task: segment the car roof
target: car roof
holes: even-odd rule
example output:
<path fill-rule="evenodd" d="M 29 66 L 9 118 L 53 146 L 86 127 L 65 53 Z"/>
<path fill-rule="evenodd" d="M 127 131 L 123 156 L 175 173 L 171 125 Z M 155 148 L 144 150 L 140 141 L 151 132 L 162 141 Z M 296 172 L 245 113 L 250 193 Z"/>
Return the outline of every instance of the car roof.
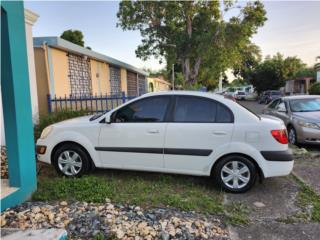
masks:
<path fill-rule="evenodd" d="M 293 96 L 286 96 L 282 98 L 285 100 L 292 100 L 305 99 L 309 99 L 320 98 L 320 95 L 295 95 Z"/>

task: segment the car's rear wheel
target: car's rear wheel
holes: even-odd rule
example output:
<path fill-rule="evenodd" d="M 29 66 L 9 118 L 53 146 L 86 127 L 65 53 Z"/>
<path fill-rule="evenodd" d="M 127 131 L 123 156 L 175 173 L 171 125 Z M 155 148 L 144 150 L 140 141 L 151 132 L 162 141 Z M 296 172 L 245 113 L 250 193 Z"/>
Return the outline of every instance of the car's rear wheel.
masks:
<path fill-rule="evenodd" d="M 253 162 L 249 159 L 241 155 L 230 155 L 222 159 L 216 164 L 212 174 L 216 184 L 221 188 L 228 191 L 235 193 L 240 193 L 245 192 L 251 188 L 255 184 L 257 174 L 257 170 Z"/>
<path fill-rule="evenodd" d="M 53 163 L 58 173 L 68 177 L 77 177 L 81 176 L 86 173 L 87 173 L 90 168 L 90 160 L 88 154 L 79 146 L 75 144 L 69 144 L 69 143 L 61 146 L 54 152 L 53 159 Z"/>
<path fill-rule="evenodd" d="M 294 144 L 292 145 L 296 145 L 297 143 L 297 134 L 295 129 L 293 128 L 295 127 L 289 126 L 288 129 L 288 137 L 289 143 Z"/>

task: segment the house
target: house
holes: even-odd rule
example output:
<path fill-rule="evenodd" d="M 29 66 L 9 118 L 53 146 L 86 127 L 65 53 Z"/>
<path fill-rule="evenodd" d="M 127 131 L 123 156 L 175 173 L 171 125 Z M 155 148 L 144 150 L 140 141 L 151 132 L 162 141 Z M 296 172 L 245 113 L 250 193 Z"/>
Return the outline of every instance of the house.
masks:
<path fill-rule="evenodd" d="M 308 91 L 313 82 L 315 82 L 316 81 L 312 78 L 308 77 L 303 77 L 305 78 L 299 78 L 292 80 L 290 80 L 286 81 L 284 89 L 284 91 L 286 95 L 303 94 L 308 94 Z"/>
<path fill-rule="evenodd" d="M 1 1 L 1 58 L 6 60 L 1 62 L 1 82 L 2 110 L 6 145 L 8 162 L 9 179 L 1 179 L 1 211 L 24 201 L 31 196 L 36 187 L 36 165 L 33 133 L 32 110 L 32 86 L 30 76 L 30 64 L 28 56 L 29 52 L 30 42 L 27 38 L 31 36 L 27 32 L 29 28 L 25 24 L 30 24 L 25 20 L 30 12 L 25 13 L 22 1 Z M 36 15 L 31 14 L 34 20 L 36 20 Z"/>
<path fill-rule="evenodd" d="M 170 90 L 171 86 L 171 84 L 165 80 L 163 80 L 165 79 L 161 76 L 157 77 L 149 77 L 147 78 L 148 88 L 148 92 L 153 92 L 166 91 Z"/>
<path fill-rule="evenodd" d="M 123 92 L 128 96 L 138 96 L 147 92 L 146 72 L 126 63 L 77 45 L 58 37 L 33 37 L 37 84 L 38 88 L 39 110 L 40 114 L 46 114 L 48 110 L 47 98 L 48 94 L 59 98 L 67 96 L 78 97 L 97 95 L 106 95 L 119 96 Z"/>
<path fill-rule="evenodd" d="M 27 48 L 28 66 L 28 70 L 30 90 L 31 101 L 32 115 L 32 119 L 34 124 L 38 123 L 39 117 L 38 101 L 37 92 L 37 87 L 35 70 L 34 55 L 33 46 L 32 31 L 32 27 L 37 20 L 39 16 L 35 13 L 27 9 L 24 9 L 24 16 L 26 40 Z M 0 131 L 1 129 L 0 136 L 0 141 L 1 141 L 0 145 L 5 145 L 4 127 L 3 123 L 2 104 L 3 106 L 2 102 L 1 91 L 0 94 Z"/>

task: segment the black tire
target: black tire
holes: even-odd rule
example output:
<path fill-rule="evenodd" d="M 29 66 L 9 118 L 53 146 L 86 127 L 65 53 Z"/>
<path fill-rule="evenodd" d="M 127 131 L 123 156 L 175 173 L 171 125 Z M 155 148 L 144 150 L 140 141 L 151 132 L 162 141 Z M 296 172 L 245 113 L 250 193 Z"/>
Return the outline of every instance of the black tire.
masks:
<path fill-rule="evenodd" d="M 54 152 L 53 157 L 53 164 L 58 174 L 69 177 L 79 177 L 89 172 L 91 164 L 90 163 L 90 157 L 83 148 L 76 144 L 68 143 L 62 145 Z M 77 169 L 76 174 L 69 175 L 62 171 L 59 165 L 58 159 L 65 151 L 73 152 L 79 155 L 79 162 L 81 161 L 82 164 L 81 167 L 77 167 Z M 72 172 L 71 169 L 70 172 Z"/>
<path fill-rule="evenodd" d="M 295 128 L 293 126 L 289 126 L 287 129 L 288 133 L 288 137 L 289 143 L 294 145 L 298 145 L 297 136 L 297 134 Z"/>
<path fill-rule="evenodd" d="M 244 156 L 240 155 L 229 155 L 219 160 L 219 161 L 215 166 L 212 172 L 212 177 L 214 181 L 218 188 L 234 193 L 242 193 L 247 191 L 252 188 L 256 181 L 257 175 L 257 169 L 255 165 L 251 160 Z M 233 188 L 229 186 L 223 181 L 222 176 L 223 175 L 222 168 L 227 165 L 232 163 L 232 162 L 236 161 L 240 163 L 242 163 L 238 165 L 245 166 L 249 169 L 247 171 L 251 173 L 246 176 L 249 179 L 247 183 L 243 186 L 238 188 Z"/>

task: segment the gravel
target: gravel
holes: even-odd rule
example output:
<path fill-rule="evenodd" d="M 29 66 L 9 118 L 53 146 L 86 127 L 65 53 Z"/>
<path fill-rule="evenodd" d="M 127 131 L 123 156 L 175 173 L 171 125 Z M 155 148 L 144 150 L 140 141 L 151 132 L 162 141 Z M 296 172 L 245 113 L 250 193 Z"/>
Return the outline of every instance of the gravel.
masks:
<path fill-rule="evenodd" d="M 113 236 L 119 239 L 222 239 L 229 239 L 227 228 L 221 221 L 219 216 L 180 211 L 176 209 L 165 208 L 143 209 L 139 206 L 112 204 L 108 198 L 105 204 L 98 204 L 82 202 L 75 202 L 69 203 L 65 201 L 53 203 L 37 202 L 27 202 L 7 210 L 1 214 L 1 228 L 37 229 L 44 228 L 65 228 L 72 239 L 88 239 L 93 238 L 97 235 L 107 237 Z"/>
<path fill-rule="evenodd" d="M 7 159 L 6 152 L 6 148 L 5 146 L 1 146 L 1 179 L 8 179 L 8 168 Z"/>

